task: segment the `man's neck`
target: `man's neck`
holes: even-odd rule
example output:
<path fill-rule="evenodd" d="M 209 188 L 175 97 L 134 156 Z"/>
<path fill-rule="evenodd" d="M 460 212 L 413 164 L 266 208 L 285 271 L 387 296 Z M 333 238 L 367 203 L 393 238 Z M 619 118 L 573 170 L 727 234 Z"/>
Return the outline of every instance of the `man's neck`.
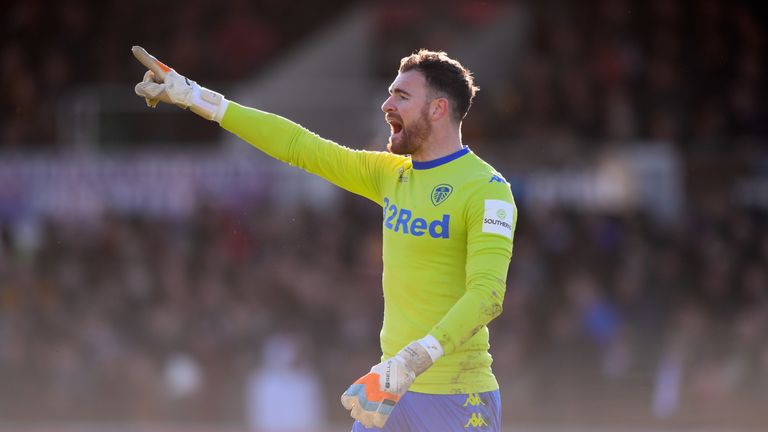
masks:
<path fill-rule="evenodd" d="M 411 160 L 419 162 L 425 162 L 441 158 L 456 152 L 463 148 L 460 131 L 452 128 L 442 128 L 443 133 L 438 133 L 441 128 L 435 128 L 429 138 L 421 147 L 418 152 L 411 155 Z"/>

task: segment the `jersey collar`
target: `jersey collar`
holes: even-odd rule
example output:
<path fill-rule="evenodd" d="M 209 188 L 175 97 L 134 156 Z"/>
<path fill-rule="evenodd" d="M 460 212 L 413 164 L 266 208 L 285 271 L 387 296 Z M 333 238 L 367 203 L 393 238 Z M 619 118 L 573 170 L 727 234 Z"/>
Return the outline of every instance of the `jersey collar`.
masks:
<path fill-rule="evenodd" d="M 452 161 L 468 153 L 470 149 L 466 146 L 463 146 L 463 148 L 455 152 L 437 159 L 422 162 L 420 161 L 412 161 L 412 165 L 413 169 L 417 170 L 421 170 L 434 168 Z"/>

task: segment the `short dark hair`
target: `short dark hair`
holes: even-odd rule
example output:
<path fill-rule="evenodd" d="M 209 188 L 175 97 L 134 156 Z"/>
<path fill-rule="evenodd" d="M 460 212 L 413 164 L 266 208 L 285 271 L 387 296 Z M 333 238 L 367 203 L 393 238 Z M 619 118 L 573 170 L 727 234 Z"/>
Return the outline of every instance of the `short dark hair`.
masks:
<path fill-rule="evenodd" d="M 422 49 L 401 60 L 399 73 L 416 70 L 423 74 L 431 90 L 448 98 L 451 103 L 452 116 L 458 123 L 465 117 L 479 88 L 474 85 L 472 73 L 456 60 L 449 57 L 445 52 Z"/>

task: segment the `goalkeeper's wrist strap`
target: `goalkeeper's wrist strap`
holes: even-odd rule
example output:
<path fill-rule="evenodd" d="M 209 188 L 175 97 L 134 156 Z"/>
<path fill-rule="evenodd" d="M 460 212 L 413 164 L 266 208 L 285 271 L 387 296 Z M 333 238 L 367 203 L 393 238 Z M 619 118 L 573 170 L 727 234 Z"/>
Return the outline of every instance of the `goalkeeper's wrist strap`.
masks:
<path fill-rule="evenodd" d="M 444 350 L 442 346 L 436 338 L 430 334 L 428 334 L 421 339 L 417 340 L 420 345 L 425 348 L 431 359 L 433 363 L 435 362 L 444 355 Z"/>
<path fill-rule="evenodd" d="M 223 95 L 198 85 L 194 85 L 191 94 L 189 107 L 191 111 L 209 120 L 213 120 L 220 123 L 228 106 L 229 102 Z"/>
<path fill-rule="evenodd" d="M 440 343 L 432 335 L 428 335 L 423 338 L 412 342 L 397 353 L 396 358 L 398 358 L 418 376 L 434 364 L 434 362 L 442 356 L 444 352 Z"/>

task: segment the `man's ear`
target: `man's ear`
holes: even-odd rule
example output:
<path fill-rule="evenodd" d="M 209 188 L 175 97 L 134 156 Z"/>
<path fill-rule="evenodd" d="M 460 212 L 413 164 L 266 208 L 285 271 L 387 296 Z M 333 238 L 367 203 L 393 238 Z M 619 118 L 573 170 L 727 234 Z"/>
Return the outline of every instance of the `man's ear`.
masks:
<path fill-rule="evenodd" d="M 434 99 L 431 103 L 430 114 L 432 121 L 437 121 L 448 115 L 449 115 L 450 106 L 447 98 L 440 97 Z"/>

